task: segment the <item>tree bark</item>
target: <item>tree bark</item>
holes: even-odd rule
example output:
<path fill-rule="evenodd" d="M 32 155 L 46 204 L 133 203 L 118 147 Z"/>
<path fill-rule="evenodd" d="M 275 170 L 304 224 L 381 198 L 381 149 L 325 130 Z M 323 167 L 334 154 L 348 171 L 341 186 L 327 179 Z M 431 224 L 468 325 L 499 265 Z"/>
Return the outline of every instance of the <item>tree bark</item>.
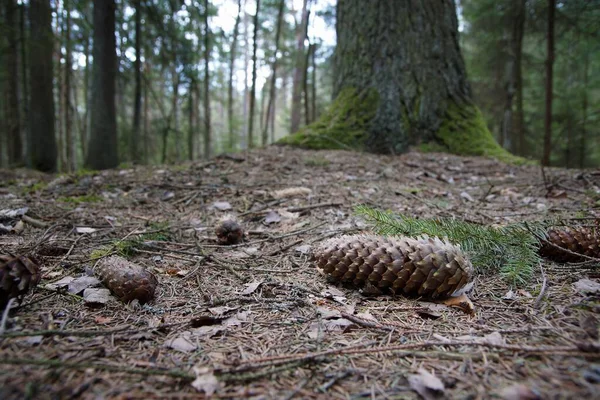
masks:
<path fill-rule="evenodd" d="M 195 131 L 195 101 L 194 97 L 195 89 L 195 83 L 194 79 L 190 76 L 190 81 L 188 89 L 188 161 L 194 161 Z"/>
<path fill-rule="evenodd" d="M 308 0 L 304 0 L 303 3 L 301 21 L 296 31 L 296 59 L 294 67 L 291 114 L 291 127 L 290 132 L 293 133 L 297 132 L 300 126 L 302 109 L 301 111 L 303 75 L 304 69 L 303 63 L 304 61 L 304 43 L 306 36 L 306 32 L 308 24 Z M 364 2 L 353 0 L 358 8 L 359 9 L 363 8 Z M 338 4 L 338 8 L 340 8 L 340 4 L 344 3 L 344 0 L 339 0 Z"/>
<path fill-rule="evenodd" d="M 315 43 L 313 46 L 311 58 L 312 70 L 312 79 L 311 77 L 312 84 L 311 88 L 312 92 L 311 101 L 311 122 L 316 120 L 318 118 L 316 108 L 317 86 L 317 75 L 316 54 L 317 48 Z"/>
<path fill-rule="evenodd" d="M 555 0 L 548 0 L 547 52 L 546 67 L 546 80 L 545 85 L 546 89 L 545 106 L 544 133 L 544 141 L 543 154 L 541 162 L 542 166 L 548 166 L 550 162 L 552 143 L 552 126 L 553 76 L 554 50 L 554 26 L 555 4 Z"/>
<path fill-rule="evenodd" d="M 179 129 L 178 94 L 180 79 L 177 69 L 178 63 L 178 42 L 177 27 L 175 21 L 175 17 L 178 9 L 176 0 L 170 0 L 171 10 L 171 16 L 169 26 L 170 29 L 172 58 L 171 63 L 172 87 L 172 97 L 171 124 L 169 128 L 174 131 L 175 145 L 175 159 L 178 163 L 181 158 L 182 148 L 181 137 L 181 133 Z M 166 157 L 167 153 L 166 149 L 168 145 L 167 136 L 168 138 L 168 130 L 165 134 L 164 145 L 165 149 L 163 150 L 164 162 L 166 162 Z"/>
<path fill-rule="evenodd" d="M 92 90 L 94 94 L 91 99 L 91 121 L 90 140 L 85 165 L 88 169 L 104 169 L 113 168 L 118 165 L 117 128 L 115 102 L 117 67 L 115 26 L 115 13 L 116 7 L 115 0 L 94 1 L 94 32 L 93 43 Z"/>
<path fill-rule="evenodd" d="M 588 92 L 589 70 L 589 52 L 584 52 L 583 73 L 583 87 L 582 110 L 582 114 L 583 120 L 580 132 L 579 155 L 579 168 L 585 168 L 586 164 L 586 154 L 587 150 L 586 145 L 587 128 L 588 108 Z"/>
<path fill-rule="evenodd" d="M 16 0 L 6 0 L 4 13 L 5 19 L 6 42 L 8 46 L 5 58 L 5 65 L 7 74 L 6 81 L 6 88 L 5 113 L 7 133 L 7 151 L 9 166 L 19 166 L 23 163 L 19 98 L 19 67 L 18 63 L 19 55 L 18 38 L 17 33 L 19 32 L 18 13 L 18 8 Z"/>
<path fill-rule="evenodd" d="M 141 100 L 142 95 L 141 68 L 141 0 L 134 0 L 135 16 L 135 43 L 134 45 L 136 58 L 134 62 L 134 78 L 135 82 L 134 95 L 134 103 L 132 133 L 130 137 L 130 142 L 129 146 L 130 152 L 130 160 L 135 163 L 140 162 L 141 160 L 139 147 L 141 127 Z"/>
<path fill-rule="evenodd" d="M 27 10 L 25 4 L 19 4 L 19 25 L 20 33 L 19 37 L 20 45 L 20 53 L 21 81 L 22 79 L 20 100 L 21 104 L 21 128 L 26 136 L 29 131 L 29 97 L 28 72 L 27 44 L 26 25 L 25 21 L 27 17 L 26 14 Z M 24 147 L 24 153 L 28 155 L 28 148 L 29 144 L 25 140 Z"/>
<path fill-rule="evenodd" d="M 53 89 L 53 41 L 51 5 L 49 0 L 30 0 L 29 10 L 30 28 L 29 52 L 30 56 L 29 71 L 31 90 L 35 95 L 30 96 L 30 149 L 30 159 L 32 167 L 41 171 L 52 172 L 56 171 L 57 157 L 57 149 L 55 137 L 55 115 Z"/>
<path fill-rule="evenodd" d="M 266 120 L 263 131 L 262 140 L 262 145 L 266 146 L 268 142 L 268 134 L 269 122 L 271 118 L 271 113 L 274 109 L 274 105 L 275 91 L 278 62 L 279 43 L 280 39 L 285 5 L 285 0 L 281 0 L 279 4 L 275 40 L 275 49 L 272 67 L 272 73 L 269 90 L 269 98 L 266 113 Z"/>
<path fill-rule="evenodd" d="M 248 15 L 245 11 L 243 14 L 244 41 L 244 81 L 243 104 L 242 132 L 240 136 L 240 148 L 245 150 L 248 146 L 247 144 L 248 130 L 249 97 L 250 90 L 248 84 L 248 80 L 249 76 L 248 72 L 250 60 L 249 45 L 249 30 Z M 244 0 L 244 4 L 243 9 L 245 9 L 248 0 Z"/>
<path fill-rule="evenodd" d="M 70 102 L 71 86 L 72 65 L 71 44 L 71 9 L 69 0 L 64 0 L 64 6 L 66 11 L 65 30 L 65 54 L 64 81 L 65 87 L 63 95 L 64 95 L 64 113 L 65 119 L 64 124 L 65 130 L 66 152 L 66 165 L 68 171 L 76 171 L 76 164 L 74 146 L 74 140 L 72 130 L 71 101 Z"/>
<path fill-rule="evenodd" d="M 211 51 L 210 44 L 210 31 L 208 19 L 209 7 L 209 0 L 204 0 L 204 24 L 205 28 L 204 43 L 205 50 L 204 59 L 204 67 L 205 71 L 204 78 L 204 120 L 205 124 L 204 139 L 204 158 L 207 159 L 211 157 L 212 144 L 211 141 L 212 137 L 211 130 L 211 117 L 210 94 L 210 74 L 209 67 Z"/>
<path fill-rule="evenodd" d="M 259 20 L 260 0 L 256 0 L 256 12 L 254 18 L 253 48 L 252 59 L 253 66 L 252 71 L 252 82 L 249 102 L 250 100 L 248 123 L 249 124 L 248 133 L 248 147 L 253 149 L 254 145 L 253 132 L 255 104 L 257 68 L 257 47 L 258 45 L 257 40 L 258 36 Z"/>
<path fill-rule="evenodd" d="M 524 117 L 523 104 L 523 74 L 522 67 L 523 45 L 523 41 L 525 26 L 527 0 L 518 0 L 517 11 L 514 27 L 516 31 L 513 30 L 515 59 L 515 100 L 516 104 L 513 141 L 516 154 L 523 156 L 526 154 Z"/>
<path fill-rule="evenodd" d="M 405 152 L 410 144 L 435 140 L 439 129 L 444 126 L 443 142 L 450 147 L 450 139 L 460 134 L 459 125 L 466 124 L 472 127 L 474 132 L 490 135 L 485 125 L 479 129 L 480 114 L 472 102 L 463 59 L 458 45 L 458 24 L 454 0 L 420 2 L 408 0 L 398 1 L 374 0 L 367 3 L 360 0 L 340 0 L 337 5 L 336 28 L 338 41 L 334 57 L 334 95 L 339 95 L 345 88 L 354 88 L 361 94 L 367 90 L 377 94 L 377 108 L 374 116 L 366 128 L 366 149 L 373 152 L 398 153 Z"/>
<path fill-rule="evenodd" d="M 238 11 L 234 27 L 233 36 L 230 52 L 229 75 L 228 98 L 227 106 L 228 114 L 229 142 L 228 144 L 229 150 L 235 150 L 235 142 L 234 115 L 233 108 L 234 104 L 233 93 L 235 63 L 237 46 L 239 31 L 239 26 L 242 10 L 242 5 L 241 0 L 238 0 Z"/>
<path fill-rule="evenodd" d="M 311 121 L 310 112 L 310 103 L 308 85 L 308 72 L 310 64 L 310 55 L 314 48 L 314 44 L 310 43 L 309 44 L 306 54 L 306 57 L 304 65 L 303 80 L 304 105 L 305 123 L 307 125 L 309 125 Z"/>

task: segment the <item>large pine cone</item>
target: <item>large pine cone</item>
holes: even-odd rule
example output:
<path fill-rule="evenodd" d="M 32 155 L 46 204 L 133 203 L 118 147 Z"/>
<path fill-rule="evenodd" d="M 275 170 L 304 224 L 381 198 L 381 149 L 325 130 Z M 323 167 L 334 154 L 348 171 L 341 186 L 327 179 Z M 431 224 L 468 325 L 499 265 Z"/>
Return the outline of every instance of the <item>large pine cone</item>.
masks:
<path fill-rule="evenodd" d="M 397 238 L 372 235 L 351 235 L 327 240 L 317 248 L 314 255 L 318 267 L 335 280 L 351 283 L 358 287 L 371 286 L 381 290 L 390 290 L 394 293 L 403 293 L 407 295 L 419 295 L 433 299 L 452 295 L 468 283 L 473 273 L 473 267 L 459 247 L 437 238 L 423 238 L 415 239 L 404 237 Z"/>
<path fill-rule="evenodd" d="M 142 304 L 152 300 L 154 298 L 158 282 L 157 278 L 153 274 L 142 267 L 123 258 L 118 256 L 111 256 L 98 261 L 95 272 L 103 283 L 117 298 L 126 303 L 137 299 Z"/>
<path fill-rule="evenodd" d="M 37 285 L 41 278 L 41 274 L 38 261 L 34 257 L 18 256 L 0 255 L 0 310 L 4 310 L 11 298 L 16 298 L 20 303 L 29 290 Z"/>
<path fill-rule="evenodd" d="M 578 254 L 582 254 L 591 257 L 600 258 L 600 228 L 574 227 L 565 227 L 548 230 L 548 234 L 547 241 L 557 246 Z M 574 262 L 585 261 L 584 257 L 568 253 L 545 242 L 539 250 L 540 255 L 557 262 Z"/>

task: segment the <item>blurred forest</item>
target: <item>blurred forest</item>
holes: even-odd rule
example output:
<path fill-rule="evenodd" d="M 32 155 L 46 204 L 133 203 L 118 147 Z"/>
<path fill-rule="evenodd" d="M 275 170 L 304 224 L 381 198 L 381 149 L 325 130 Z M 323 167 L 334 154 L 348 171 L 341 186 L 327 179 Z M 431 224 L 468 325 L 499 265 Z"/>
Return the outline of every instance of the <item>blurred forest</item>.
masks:
<path fill-rule="evenodd" d="M 332 60 L 335 49 L 335 0 L 126 0 L 95 2 L 88 0 L 2 0 L 0 39 L 0 167 L 30 167 L 46 171 L 111 168 L 123 163 L 155 164 L 180 162 L 270 144 L 316 120 L 332 101 L 334 69 Z M 512 153 L 550 165 L 577 168 L 600 166 L 600 31 L 600 0 L 461 0 L 455 3 L 459 20 L 460 42 L 475 100 L 498 142 Z"/>

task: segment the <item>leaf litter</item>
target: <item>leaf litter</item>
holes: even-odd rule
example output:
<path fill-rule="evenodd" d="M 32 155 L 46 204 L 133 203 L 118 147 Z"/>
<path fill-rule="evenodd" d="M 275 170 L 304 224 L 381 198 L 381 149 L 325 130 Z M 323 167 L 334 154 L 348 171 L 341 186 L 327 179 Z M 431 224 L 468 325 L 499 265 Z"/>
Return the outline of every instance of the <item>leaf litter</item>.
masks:
<path fill-rule="evenodd" d="M 24 398 L 29 393 L 43 393 L 49 397 L 112 398 L 191 398 L 204 395 L 225 398 L 288 398 L 325 399 L 368 398 L 593 398 L 600 388 L 598 330 L 598 273 L 586 265 L 543 264 L 545 278 L 537 275 L 526 287 L 509 287 L 498 275 L 479 275 L 471 295 L 477 313 L 472 317 L 454 308 L 400 296 L 368 296 L 349 287 L 332 285 L 314 267 L 310 259 L 311 248 L 325 238 L 365 231 L 365 223 L 353 215 L 353 207 L 364 203 L 417 217 L 453 217 L 483 224 L 501 224 L 527 220 L 600 217 L 592 193 L 600 187 L 599 176 L 582 171 L 546 168 L 544 175 L 537 166 L 509 166 L 490 159 L 413 152 L 395 157 L 336 151 L 318 152 L 281 147 L 253 150 L 235 159 L 226 157 L 171 167 L 144 167 L 61 177 L 18 171 L 1 171 L 11 184 L 3 187 L 2 210 L 22 210 L 42 224 L 25 223 L 24 230 L 0 235 L 0 249 L 11 253 L 34 252 L 42 263 L 43 279 L 39 286 L 8 319 L 5 333 L 0 338 L 0 398 Z M 147 304 L 123 304 L 104 287 L 85 287 L 82 294 L 68 292 L 69 284 L 93 269 L 99 258 L 115 254 L 124 257 L 157 275 L 159 283 L 155 300 Z M 238 220 L 246 232 L 242 243 L 220 246 L 213 229 L 226 211 Z M 74 204 L 57 199 L 95 194 L 101 201 Z M 36 183 L 50 183 L 33 192 L 22 189 Z M 328 160 L 325 164 L 307 163 L 316 156 Z"/>

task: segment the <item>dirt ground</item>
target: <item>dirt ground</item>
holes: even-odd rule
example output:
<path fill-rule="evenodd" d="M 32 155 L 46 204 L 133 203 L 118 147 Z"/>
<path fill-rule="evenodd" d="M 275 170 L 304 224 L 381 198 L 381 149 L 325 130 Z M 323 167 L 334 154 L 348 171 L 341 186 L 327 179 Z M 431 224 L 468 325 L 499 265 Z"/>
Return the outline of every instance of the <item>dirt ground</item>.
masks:
<path fill-rule="evenodd" d="M 583 278 L 599 279 L 597 265 L 562 265 L 546 262 L 527 287 L 511 288 L 497 276 L 478 276 L 470 296 L 476 308 L 476 315 L 415 299 L 388 296 L 365 297 L 358 291 L 328 283 L 310 261 L 311 248 L 325 238 L 369 230 L 369 226 L 352 212 L 359 203 L 420 217 L 453 217 L 484 224 L 499 224 L 527 220 L 600 217 L 600 172 L 506 165 L 489 159 L 413 152 L 400 156 L 381 156 L 341 151 L 309 151 L 276 146 L 201 162 L 167 167 L 137 167 L 57 177 L 25 171 L 0 171 L 0 209 L 29 208 L 26 215 L 33 219 L 21 233 L 0 235 L 0 253 L 35 254 L 42 264 L 43 280 L 10 317 L 0 339 L 0 399 L 84 398 L 155 399 L 214 398 L 297 399 L 414 399 L 421 398 L 482 399 L 600 399 L 600 345 L 598 341 L 599 294 L 583 293 L 573 284 Z M 154 273 L 160 282 L 156 299 L 147 305 L 124 304 L 113 297 L 103 306 L 87 303 L 79 292 L 52 284 L 64 279 L 93 274 L 94 257 L 118 252 Z M 244 244 L 230 246 L 216 244 L 214 228 L 225 214 L 236 216 L 246 233 Z"/>

